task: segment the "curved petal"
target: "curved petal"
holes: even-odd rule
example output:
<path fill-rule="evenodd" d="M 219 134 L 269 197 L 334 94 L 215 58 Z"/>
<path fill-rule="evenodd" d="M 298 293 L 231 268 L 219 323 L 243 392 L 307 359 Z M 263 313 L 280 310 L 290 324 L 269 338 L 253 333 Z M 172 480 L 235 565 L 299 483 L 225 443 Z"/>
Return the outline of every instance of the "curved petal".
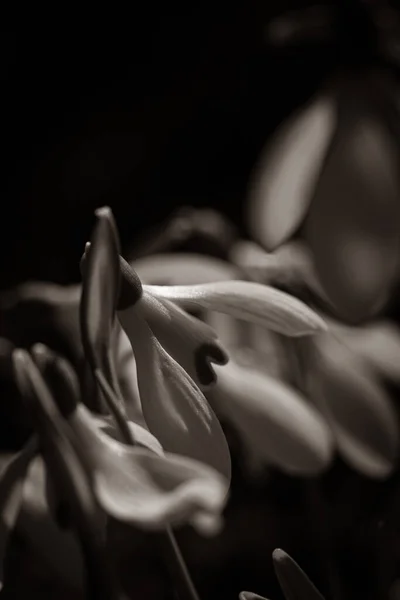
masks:
<path fill-rule="evenodd" d="M 118 312 L 121 324 L 129 338 L 135 354 L 137 368 L 138 384 L 145 421 L 150 430 L 162 444 L 164 450 L 199 460 L 215 468 L 230 480 L 230 456 L 226 440 L 219 422 L 202 393 L 186 372 L 162 347 L 152 333 L 145 321 L 132 310 Z"/>
<path fill-rule="evenodd" d="M 15 350 L 13 356 L 16 378 L 23 397 L 31 408 L 39 438 L 42 454 L 58 495 L 68 504 L 85 559 L 88 595 L 100 599 L 112 599 L 117 597 L 114 577 L 110 569 L 106 552 L 104 515 L 100 512 L 91 489 L 86 469 L 76 454 L 71 438 L 71 434 L 38 370 L 27 352 L 20 350 Z"/>
<path fill-rule="evenodd" d="M 80 341 L 79 322 L 79 305 L 81 290 L 79 285 L 63 286 L 47 282 L 33 281 L 19 285 L 10 290 L 0 294 L 0 327 L 1 335 L 11 340 L 16 346 L 28 347 L 34 343 L 40 341 L 63 353 L 77 367 L 80 363 L 83 354 Z"/>
<path fill-rule="evenodd" d="M 236 268 L 228 262 L 212 257 L 194 253 L 166 253 L 164 254 L 155 254 L 132 261 L 132 265 L 139 276 L 143 283 L 161 285 L 187 285 L 234 279 L 237 277 L 238 272 Z"/>
<path fill-rule="evenodd" d="M 369 369 L 365 367 L 349 349 L 331 336 L 325 336 L 318 343 L 319 354 L 316 358 L 316 372 L 313 378 L 319 398 L 320 405 L 332 428 L 340 451 L 344 459 L 353 467 L 369 477 L 386 478 L 393 470 L 397 462 L 399 443 L 399 433 L 396 414 L 389 398 L 383 389 L 374 378 Z"/>
<path fill-rule="evenodd" d="M 129 420 L 128 425 L 132 431 L 132 436 L 135 441 L 135 446 L 136 446 L 146 449 L 161 457 L 164 453 L 163 449 L 159 441 L 147 430 L 143 427 Z M 106 434 L 113 439 L 119 441 L 118 434 L 114 423 L 111 418 L 100 418 L 92 417 L 97 423 L 98 429 Z M 81 415 L 76 414 L 71 421 L 71 425 L 74 429 L 74 421 L 81 417 Z M 82 410 L 88 412 L 82 404 Z"/>
<path fill-rule="evenodd" d="M 282 590 L 287 600 L 324 600 L 323 597 L 300 567 L 287 553 L 280 549 L 275 549 L 273 553 L 273 560 L 274 568 Z"/>
<path fill-rule="evenodd" d="M 126 334 L 123 330 L 118 321 L 116 325 L 119 329 L 119 333 L 117 343 L 116 362 L 116 366 L 121 392 L 125 402 L 127 416 L 132 421 L 142 426 L 145 424 L 141 406 L 140 397 L 137 380 L 136 363 L 132 347 Z"/>
<path fill-rule="evenodd" d="M 355 327 L 347 327 L 339 323 L 329 324 L 330 329 L 337 333 L 343 343 L 362 360 L 366 361 L 369 367 L 373 370 L 380 376 L 395 383 L 400 383 L 400 332 L 398 326 L 388 321 L 380 321 L 357 328 Z"/>
<path fill-rule="evenodd" d="M 26 481 L 23 490 L 23 501 L 17 525 L 18 530 L 31 547 L 33 551 L 38 553 L 55 572 L 67 583 L 75 588 L 81 588 L 84 569 L 79 544 L 73 533 L 69 531 L 61 530 L 50 515 L 45 491 L 46 479 L 46 470 L 42 459 L 38 457 L 31 463 Z"/>
<path fill-rule="evenodd" d="M 239 595 L 239 600 L 268 600 L 267 598 L 260 596 L 257 594 L 250 592 L 246 591 L 242 591 Z"/>
<path fill-rule="evenodd" d="M 238 319 L 253 322 L 284 335 L 293 336 L 309 335 L 326 329 L 324 322 L 317 314 L 300 301 L 290 295 L 268 286 L 256 283 L 243 281 L 228 281 L 188 286 L 145 286 L 146 290 L 157 297 L 169 299 L 185 309 L 198 308 L 198 307 L 230 315 Z"/>
<path fill-rule="evenodd" d="M 164 454 L 161 448 L 156 446 L 150 433 L 141 439 L 146 449 L 126 445 L 98 430 L 93 418 L 84 406 L 80 405 L 74 415 L 72 426 L 90 468 L 97 499 L 106 513 L 117 519 L 129 522 L 142 528 L 158 530 L 167 526 L 189 522 L 203 533 L 212 533 L 220 523 L 220 515 L 227 499 L 227 481 L 213 469 L 197 461 L 170 454 Z"/>
<path fill-rule="evenodd" d="M 145 291 L 141 300 L 136 306 L 136 309 L 148 323 L 151 329 L 163 347 L 178 363 L 182 365 L 189 375 L 200 385 L 207 386 L 215 382 L 216 376 L 211 363 L 222 365 L 227 363 L 229 357 L 218 342 L 216 332 L 205 323 L 190 315 L 167 299 L 158 299 Z"/>
<path fill-rule="evenodd" d="M 82 340 L 87 358 L 93 371 L 100 369 L 104 373 L 112 387 L 116 385 L 114 369 L 112 364 L 110 351 L 115 311 L 119 295 L 120 275 L 119 252 L 119 242 L 114 221 L 111 210 L 107 207 L 103 207 L 95 212 L 97 220 L 90 243 L 85 250 L 84 260 L 82 293 L 80 307 Z"/>
<path fill-rule="evenodd" d="M 362 90 L 357 95 L 344 96 L 339 117 L 339 126 L 317 186 L 306 224 L 306 236 L 313 253 L 319 278 L 328 296 L 342 317 L 353 322 L 359 322 L 381 309 L 388 299 L 399 264 L 400 228 L 400 217 L 398 161 L 393 142 L 383 122 L 368 104 L 368 91 Z"/>
<path fill-rule="evenodd" d="M 45 346 L 37 343 L 32 349 L 32 354 L 43 375 L 48 383 L 53 394 L 56 399 L 58 408 L 71 427 L 75 432 L 77 422 L 85 408 L 80 402 L 79 386 L 75 373 L 68 361 L 57 355 Z M 158 452 L 161 448 L 156 439 L 139 425 L 129 422 L 124 415 L 118 415 L 118 419 L 115 415 L 108 417 L 93 417 L 97 427 L 110 431 L 115 438 L 122 436 L 126 440 L 154 449 Z M 138 433 L 138 440 L 133 436 Z M 75 447 L 77 451 L 79 455 L 79 447 Z M 74 437 L 71 441 L 74 445 Z"/>
<path fill-rule="evenodd" d="M 221 513 L 227 500 L 226 483 L 216 471 L 196 461 L 184 457 L 171 454 L 158 457 L 138 448 L 123 447 L 119 446 L 116 451 L 116 460 L 109 459 L 108 465 L 104 462 L 101 469 L 95 472 L 95 485 L 96 495 L 104 510 L 114 518 L 134 524 L 142 528 L 156 530 L 188 522 L 203 534 L 212 534 L 218 531 L 221 524 Z"/>
<path fill-rule="evenodd" d="M 0 480 L 0 589 L 1 590 L 4 583 L 4 578 L 3 567 L 8 545 L 9 536 L 13 529 L 14 529 L 22 507 L 24 483 L 28 474 L 29 466 L 38 450 L 37 439 L 33 437 L 25 446 L 22 450 L 14 455 L 0 458 L 1 465 Z"/>
<path fill-rule="evenodd" d="M 227 366 L 218 368 L 218 379 L 213 395 L 219 412 L 232 421 L 255 452 L 266 461 L 291 474 L 304 475 L 315 475 L 325 470 L 331 462 L 334 450 L 331 432 L 317 411 L 311 406 L 296 391 L 285 384 L 263 373 L 240 366 L 231 361 Z"/>
<path fill-rule="evenodd" d="M 251 182 L 248 200 L 248 219 L 250 230 L 254 238 L 265 247 L 272 250 L 290 237 L 301 223 L 309 207 L 315 182 L 323 163 L 336 121 L 333 101 L 327 97 L 320 97 L 301 109 L 277 130 L 273 139 L 267 146 L 260 159 Z"/>

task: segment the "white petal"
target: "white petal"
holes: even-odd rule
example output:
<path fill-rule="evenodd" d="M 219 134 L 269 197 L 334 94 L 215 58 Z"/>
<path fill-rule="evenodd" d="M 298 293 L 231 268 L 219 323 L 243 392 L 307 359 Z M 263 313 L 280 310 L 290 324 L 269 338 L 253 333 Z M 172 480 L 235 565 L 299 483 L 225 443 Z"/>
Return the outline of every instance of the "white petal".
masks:
<path fill-rule="evenodd" d="M 400 383 L 400 332 L 398 326 L 388 321 L 380 321 L 361 327 L 347 327 L 338 323 L 330 324 L 330 328 L 339 336 L 341 341 L 359 357 L 367 362 L 370 368 L 374 370 L 380 376 L 396 383 Z"/>
<path fill-rule="evenodd" d="M 381 310 L 389 298 L 399 266 L 400 246 L 400 219 L 398 154 L 395 144 L 380 114 L 372 105 L 370 89 L 375 87 L 375 81 L 368 81 L 361 88 L 357 82 L 344 92 L 340 108 L 338 126 L 325 164 L 317 185 L 305 226 L 305 234 L 312 250 L 319 279 L 327 294 L 341 316 L 352 322 L 357 323 Z"/>
<path fill-rule="evenodd" d="M 293 234 L 303 219 L 308 209 L 316 179 L 322 166 L 335 124 L 335 110 L 332 101 L 326 97 L 320 97 L 299 111 L 282 125 L 264 151 L 260 159 L 251 182 L 248 206 L 248 219 L 251 232 L 255 239 L 268 249 L 272 249 L 281 244 Z"/>
<path fill-rule="evenodd" d="M 80 405 L 71 419 L 71 424 L 78 442 L 84 452 L 91 474 L 97 499 L 105 512 L 117 519 L 131 523 L 145 529 L 157 530 L 173 525 L 189 522 L 203 533 L 211 534 L 218 529 L 220 522 L 220 515 L 227 499 L 229 482 L 215 470 L 197 461 L 173 454 L 165 454 L 160 447 L 154 448 L 154 438 L 150 433 L 143 437 L 143 430 L 135 440 L 148 447 L 129 446 L 97 430 L 97 423 L 84 406 Z M 133 433 L 137 435 L 141 428 L 137 426 Z"/>
<path fill-rule="evenodd" d="M 144 318 L 163 347 L 187 372 L 198 385 L 207 386 L 214 383 L 216 377 L 213 368 L 213 364 L 226 364 L 228 357 L 219 342 L 215 331 L 205 323 L 189 314 L 170 301 L 164 298 L 156 298 L 145 290 L 141 299 L 134 308 Z"/>
<path fill-rule="evenodd" d="M 218 380 L 213 396 L 219 411 L 232 421 L 260 457 L 291 474 L 314 475 L 323 471 L 329 464 L 333 455 L 333 446 L 331 433 L 320 414 L 302 398 L 299 394 L 284 383 L 260 372 L 244 368 L 231 361 L 228 365 L 218 368 Z"/>
<path fill-rule="evenodd" d="M 23 503 L 18 525 L 18 530 L 34 551 L 39 553 L 50 567 L 68 584 L 79 589 L 82 584 L 83 566 L 80 548 L 75 536 L 70 532 L 61 531 L 50 515 L 45 494 L 45 472 L 42 458 L 38 458 L 33 461 L 29 470 L 29 474 L 24 487 Z"/>
<path fill-rule="evenodd" d="M 266 285 L 243 281 L 228 281 L 188 286 L 144 286 L 148 291 L 156 296 L 169 299 L 186 309 L 200 308 L 225 313 L 239 319 L 256 323 L 284 335 L 294 336 L 309 335 L 326 329 L 326 325 L 320 317 L 303 303 L 290 295 Z"/>
<path fill-rule="evenodd" d="M 314 378 L 315 389 L 322 409 L 332 427 L 339 448 L 345 460 L 353 467 L 369 477 L 386 478 L 396 467 L 399 447 L 399 433 L 396 414 L 389 397 L 368 368 L 342 344 L 330 336 L 324 336 L 324 341 L 319 340 L 320 353 Z"/>
<path fill-rule="evenodd" d="M 230 458 L 228 446 L 219 421 L 209 406 L 203 394 L 186 372 L 162 347 L 156 339 L 145 321 L 133 309 L 118 312 L 119 319 L 131 342 L 136 359 L 138 382 L 143 412 L 148 428 L 160 442 L 165 451 L 183 455 L 203 462 L 213 467 L 230 481 Z"/>

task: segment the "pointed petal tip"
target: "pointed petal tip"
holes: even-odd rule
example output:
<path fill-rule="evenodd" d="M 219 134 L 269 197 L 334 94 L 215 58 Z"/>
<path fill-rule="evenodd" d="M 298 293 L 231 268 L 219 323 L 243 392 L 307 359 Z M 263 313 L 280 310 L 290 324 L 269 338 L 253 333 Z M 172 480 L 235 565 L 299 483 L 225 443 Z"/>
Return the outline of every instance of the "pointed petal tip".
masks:
<path fill-rule="evenodd" d="M 100 207 L 95 210 L 95 216 L 98 218 L 106 218 L 108 219 L 113 217 L 112 209 L 108 206 L 102 206 L 104 207 Z"/>
<path fill-rule="evenodd" d="M 252 592 L 244 591 L 242 591 L 239 595 L 239 600 L 268 600 L 264 597 L 259 595 Z"/>
<path fill-rule="evenodd" d="M 40 361 L 38 362 L 45 361 L 53 354 L 50 350 L 45 344 L 41 343 L 36 343 L 31 347 L 30 351 L 34 359 Z"/>
<path fill-rule="evenodd" d="M 132 306 L 134 306 L 143 295 L 143 289 L 141 280 L 137 273 L 121 255 L 119 258 L 120 262 L 120 266 L 121 280 L 119 297 L 117 306 L 117 310 L 124 310 Z"/>
<path fill-rule="evenodd" d="M 286 552 L 279 548 L 275 548 L 272 554 L 272 558 L 274 563 L 281 563 L 288 560 L 291 561 L 290 557 Z"/>
<path fill-rule="evenodd" d="M 29 356 L 28 352 L 24 349 L 20 348 L 15 348 L 12 352 L 12 359 L 14 367 L 19 371 L 21 370 L 19 369 L 25 369 L 29 361 Z"/>
<path fill-rule="evenodd" d="M 264 247 L 271 251 L 277 248 L 293 234 L 303 221 L 308 211 L 312 196 L 312 190 L 321 168 L 330 143 L 336 120 L 334 108 L 330 98 L 321 95 L 301 107 L 279 127 L 263 151 L 250 181 L 248 209 L 248 222 L 253 235 Z"/>

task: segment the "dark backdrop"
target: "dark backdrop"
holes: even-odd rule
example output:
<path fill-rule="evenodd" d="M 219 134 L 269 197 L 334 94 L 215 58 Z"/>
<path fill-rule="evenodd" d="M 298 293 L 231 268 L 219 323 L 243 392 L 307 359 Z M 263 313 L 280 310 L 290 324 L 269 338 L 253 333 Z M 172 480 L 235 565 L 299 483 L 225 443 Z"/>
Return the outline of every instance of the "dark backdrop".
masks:
<path fill-rule="evenodd" d="M 265 39 L 266 26 L 272 15 L 288 7 L 290 3 L 243 0 L 235 3 L 189 3 L 184 10 L 173 10 L 170 4 L 141 3 L 134 7 L 132 15 L 95 15 L 91 23 L 59 18 L 56 24 L 36 23 L 31 28 L 11 30 L 3 36 L 3 124 L 1 140 L 3 150 L 1 242 L 2 288 L 31 277 L 66 282 L 79 279 L 78 262 L 91 227 L 93 208 L 105 204 L 113 206 L 124 247 L 133 243 L 136 235 L 150 224 L 159 222 L 181 203 L 197 206 L 211 205 L 226 212 L 237 224 L 243 225 L 243 208 L 249 172 L 268 134 L 292 108 L 313 92 L 335 58 L 333 51 L 302 48 L 291 52 L 268 48 Z"/>

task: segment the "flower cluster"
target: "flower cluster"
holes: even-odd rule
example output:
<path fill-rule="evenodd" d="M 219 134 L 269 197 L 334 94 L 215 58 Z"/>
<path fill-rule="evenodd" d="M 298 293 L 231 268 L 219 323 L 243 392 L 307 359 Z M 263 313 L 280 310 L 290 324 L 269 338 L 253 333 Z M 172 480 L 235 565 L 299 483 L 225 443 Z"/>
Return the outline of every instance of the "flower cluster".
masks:
<path fill-rule="evenodd" d="M 254 441 L 259 451 L 287 471 L 311 475 L 325 470 L 332 456 L 332 435 L 318 412 L 281 382 L 249 377 L 235 361 L 228 362 L 228 354 L 211 325 L 189 313 L 194 311 L 209 315 L 219 315 L 287 337 L 304 338 L 325 331 L 325 322 L 301 301 L 269 285 L 217 275 L 207 266 L 209 280 L 203 283 L 192 273 L 196 282 L 166 286 L 147 284 L 143 264 L 137 271 L 121 257 L 117 230 L 110 208 L 97 209 L 95 226 L 81 262 L 82 288 L 60 289 L 56 286 L 31 284 L 4 298 L 7 310 L 27 301 L 48 303 L 55 313 L 67 305 L 79 314 L 83 354 L 78 337 L 67 356 L 43 339 L 43 331 L 24 348 L 7 344 L 12 359 L 14 379 L 31 427 L 31 435 L 19 453 L 4 457 L 0 484 L 0 508 L 4 525 L 0 541 L 0 564 L 7 551 L 8 535 L 18 521 L 27 532 L 34 530 L 30 521 L 40 519 L 41 527 L 61 547 L 84 558 L 83 566 L 77 559 L 92 597 L 115 597 L 117 586 L 108 558 L 107 522 L 111 519 L 149 531 L 164 531 L 187 522 L 204 535 L 213 535 L 221 528 L 223 511 L 228 498 L 231 473 L 230 454 L 225 435 L 209 400 L 225 396 L 233 414 Z"/>

